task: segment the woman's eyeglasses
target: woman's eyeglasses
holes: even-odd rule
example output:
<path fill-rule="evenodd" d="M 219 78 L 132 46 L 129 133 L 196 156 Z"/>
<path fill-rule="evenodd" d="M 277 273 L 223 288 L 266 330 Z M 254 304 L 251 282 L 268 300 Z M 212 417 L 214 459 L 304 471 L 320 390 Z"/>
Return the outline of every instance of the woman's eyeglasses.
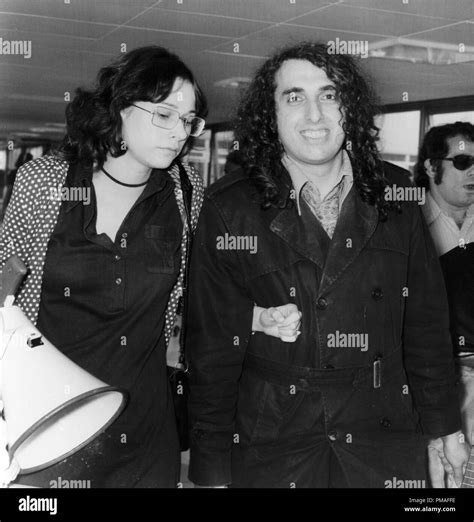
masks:
<path fill-rule="evenodd" d="M 159 105 L 153 112 L 134 104 L 130 104 L 133 106 L 151 114 L 152 114 L 152 125 L 169 130 L 174 129 L 180 120 L 182 121 L 186 134 L 189 136 L 197 137 L 201 134 L 205 126 L 205 120 L 199 117 L 193 116 L 180 116 L 179 112 L 173 109 Z"/>
<path fill-rule="evenodd" d="M 452 161 L 455 168 L 462 171 L 466 170 L 474 164 L 474 156 L 470 155 L 457 155 L 451 158 L 445 157 L 447 158 L 434 158 L 432 159 L 445 160 Z"/>

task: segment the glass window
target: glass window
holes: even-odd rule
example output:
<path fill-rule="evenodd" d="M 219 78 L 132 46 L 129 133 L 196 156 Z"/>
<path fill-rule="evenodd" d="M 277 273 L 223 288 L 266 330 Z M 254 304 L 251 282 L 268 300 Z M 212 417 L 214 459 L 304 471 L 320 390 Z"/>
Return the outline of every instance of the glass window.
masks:
<path fill-rule="evenodd" d="M 27 148 L 27 152 L 31 154 L 33 157 L 33 159 L 36 159 L 42 156 L 44 151 L 44 147 L 42 146 L 38 146 L 34 147 L 31 147 Z"/>
<path fill-rule="evenodd" d="M 6 182 L 6 171 L 7 157 L 6 150 L 0 150 L 0 206 L 3 199 L 3 187 L 5 186 Z"/>
<path fill-rule="evenodd" d="M 474 111 L 465 111 L 461 112 L 455 112 L 447 113 L 431 114 L 429 117 L 429 128 L 459 121 L 469 122 L 474 124 Z"/>
<path fill-rule="evenodd" d="M 388 161 L 408 170 L 413 173 L 413 168 L 416 162 L 419 144 L 420 114 L 419 110 L 411 111 L 386 113 L 376 118 L 375 123 L 380 129 L 380 140 L 378 143 L 378 147 L 384 160 Z"/>
<path fill-rule="evenodd" d="M 8 170 L 12 169 L 17 168 L 16 165 L 17 161 L 22 153 L 23 149 L 20 147 L 16 147 L 11 151 L 9 151 L 9 153 L 7 157 L 8 165 L 7 163 L 7 168 Z"/>
<path fill-rule="evenodd" d="M 199 173 L 203 179 L 205 187 L 208 183 L 208 178 L 210 158 L 211 130 L 206 130 L 198 137 L 194 138 L 194 142 L 193 147 L 187 156 L 187 160 L 191 166 L 193 166 Z"/>
<path fill-rule="evenodd" d="M 232 150 L 234 138 L 234 131 L 219 131 L 214 133 L 213 141 L 212 160 L 211 173 L 209 182 L 210 184 L 222 177 L 225 173 L 226 160 L 229 153 Z"/>
<path fill-rule="evenodd" d="M 6 170 L 6 165 L 7 157 L 6 150 L 0 150 L 0 171 L 2 171 Z"/>

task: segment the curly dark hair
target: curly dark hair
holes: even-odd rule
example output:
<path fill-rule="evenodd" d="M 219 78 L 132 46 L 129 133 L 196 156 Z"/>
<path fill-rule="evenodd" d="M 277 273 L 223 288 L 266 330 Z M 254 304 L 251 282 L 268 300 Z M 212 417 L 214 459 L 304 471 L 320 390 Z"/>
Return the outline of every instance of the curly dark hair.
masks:
<path fill-rule="evenodd" d="M 376 145 L 379 130 L 374 123 L 374 118 L 378 111 L 375 95 L 369 82 L 361 73 L 353 58 L 347 55 L 329 54 L 327 44 L 311 42 L 302 42 L 295 46 L 285 48 L 266 61 L 258 71 L 242 100 L 238 109 L 236 123 L 236 135 L 245 165 L 258 190 L 263 208 L 271 206 L 283 208 L 289 204 L 289 197 L 285 198 L 280 192 L 275 178 L 281 177 L 283 168 L 280 160 L 284 152 L 278 134 L 274 93 L 276 88 L 275 75 L 285 61 L 293 59 L 306 60 L 325 71 L 329 79 L 333 81 L 345 116 L 343 127 L 346 136 L 344 145 L 350 157 L 354 176 L 354 183 L 363 201 L 376 206 L 382 219 L 386 219 L 388 210 L 394 207 L 399 209 L 399 204 L 384 200 L 384 189 L 387 184 L 384 174 L 383 161 L 380 159 Z"/>
<path fill-rule="evenodd" d="M 138 101 L 149 101 L 157 103 L 168 97 L 177 78 L 189 81 L 193 86 L 196 97 L 196 112 L 198 116 L 205 117 L 207 113 L 207 102 L 191 71 L 176 55 L 159 46 L 148 46 L 135 49 L 121 56 L 114 62 L 100 69 L 94 91 L 77 88 L 75 97 L 66 110 L 67 133 L 61 145 L 55 152 L 62 158 L 71 163 L 79 163 L 89 167 L 95 164 L 101 169 L 109 152 L 115 158 L 127 153 L 122 147 L 121 127 L 122 123 L 120 111 Z M 192 144 L 189 138 L 180 156 L 183 156 Z"/>
<path fill-rule="evenodd" d="M 426 173 L 424 163 L 428 158 L 435 172 L 434 183 L 438 185 L 441 183 L 443 175 L 442 162 L 439 158 L 445 157 L 449 151 L 448 139 L 458 136 L 460 136 L 469 141 L 474 142 L 474 125 L 468 122 L 457 121 L 457 122 L 431 128 L 425 136 L 422 144 L 419 150 L 417 162 L 414 169 L 415 182 L 418 186 L 423 187 L 428 191 L 430 188 L 429 177 Z"/>

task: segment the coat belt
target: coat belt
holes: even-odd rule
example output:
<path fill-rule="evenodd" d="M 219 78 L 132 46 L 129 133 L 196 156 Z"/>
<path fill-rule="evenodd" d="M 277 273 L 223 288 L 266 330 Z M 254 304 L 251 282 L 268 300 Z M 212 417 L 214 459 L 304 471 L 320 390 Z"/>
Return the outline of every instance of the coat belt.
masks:
<path fill-rule="evenodd" d="M 403 368 L 401 348 L 389 355 L 377 358 L 369 365 L 349 368 L 329 369 L 320 369 L 312 367 L 305 367 L 290 365 L 260 357 L 250 353 L 246 354 L 243 367 L 261 379 L 282 386 L 288 386 L 295 385 L 302 389 L 316 388 L 321 385 L 339 382 L 346 384 L 363 385 L 371 382 L 374 388 L 381 387 L 383 373 L 388 372 L 392 373 Z"/>

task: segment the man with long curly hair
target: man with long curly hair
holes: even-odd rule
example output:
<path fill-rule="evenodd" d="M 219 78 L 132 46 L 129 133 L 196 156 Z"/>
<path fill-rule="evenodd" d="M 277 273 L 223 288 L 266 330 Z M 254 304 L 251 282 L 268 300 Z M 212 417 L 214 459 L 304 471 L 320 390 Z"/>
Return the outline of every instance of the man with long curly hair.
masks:
<path fill-rule="evenodd" d="M 191 446 L 190 479 L 199 486 L 266 487 L 407 487 L 426 484 L 427 437 L 441 440 L 440 460 L 459 482 L 468 451 L 460 436 L 460 419 L 456 405 L 454 367 L 450 344 L 447 303 L 439 264 L 418 204 L 414 201 L 386 201 L 386 186 L 411 187 L 406 171 L 381 161 L 376 148 L 375 105 L 371 88 L 350 56 L 329 54 L 325 44 L 303 43 L 280 51 L 261 66 L 239 108 L 237 130 L 241 164 L 212 186 L 205 199 L 192 256 L 188 350 L 191 368 Z M 280 324 L 285 314 L 263 314 L 250 327 L 254 304 L 266 308 L 292 302 L 301 314 L 300 334 L 288 341 L 263 334 L 261 325 Z"/>

